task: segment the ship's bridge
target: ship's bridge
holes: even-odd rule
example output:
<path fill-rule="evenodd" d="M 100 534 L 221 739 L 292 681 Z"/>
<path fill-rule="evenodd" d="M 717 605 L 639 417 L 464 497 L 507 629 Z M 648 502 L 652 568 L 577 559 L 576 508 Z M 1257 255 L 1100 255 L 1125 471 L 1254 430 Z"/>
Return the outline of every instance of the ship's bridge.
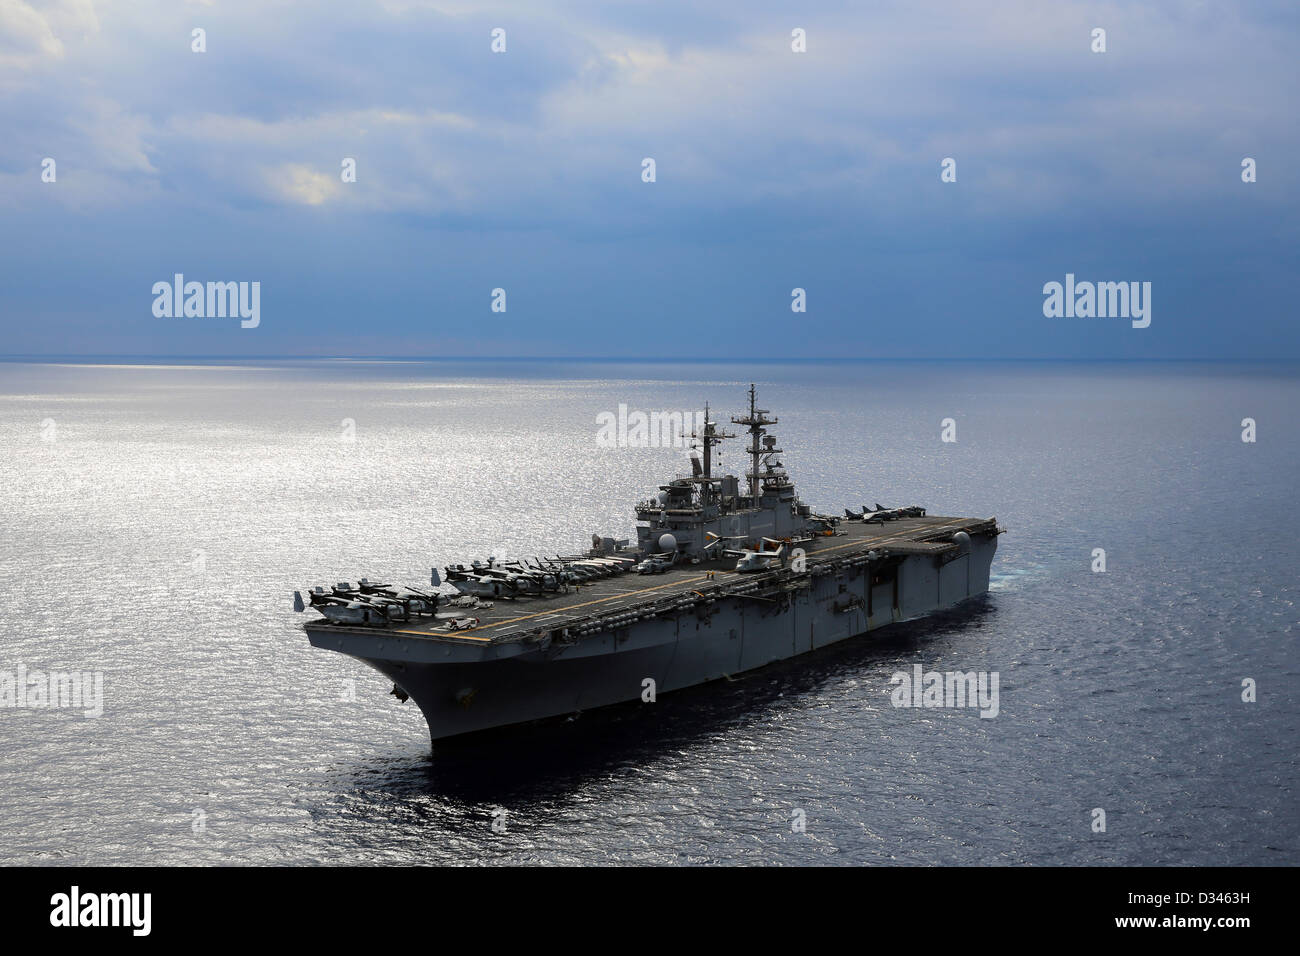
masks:
<path fill-rule="evenodd" d="M 737 475 L 712 476 L 712 449 L 724 439 L 738 436 L 719 431 L 706 406 L 702 431 L 693 434 L 694 446 L 704 455 L 692 454 L 692 476 L 676 478 L 660 487 L 657 496 L 636 505 L 638 550 L 645 555 L 672 551 L 681 559 L 693 562 L 714 557 L 721 548 L 757 547 L 764 538 L 790 541 L 807 537 L 812 527 L 812 511 L 797 498 L 794 484 L 777 456 L 782 452 L 766 428 L 778 421 L 756 406 L 754 391 L 751 385 L 749 414 L 731 420 L 748 428 L 751 440 L 747 453 L 751 460 L 743 483 Z"/>

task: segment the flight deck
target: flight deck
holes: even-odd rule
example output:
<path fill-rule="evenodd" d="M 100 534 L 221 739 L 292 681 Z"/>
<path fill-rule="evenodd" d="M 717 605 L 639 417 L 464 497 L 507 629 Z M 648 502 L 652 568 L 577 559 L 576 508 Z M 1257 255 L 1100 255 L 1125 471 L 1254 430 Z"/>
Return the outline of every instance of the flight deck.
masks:
<path fill-rule="evenodd" d="M 752 595 L 758 601 L 763 593 L 798 584 L 799 580 L 828 571 L 828 565 L 857 564 L 910 555 L 942 555 L 959 549 L 951 537 L 956 533 L 996 533 L 996 519 L 926 516 L 895 519 L 881 524 L 842 520 L 834 535 L 820 535 L 801 545 L 806 552 L 807 574 L 796 574 L 788 567 L 752 572 L 735 572 L 735 558 L 677 565 L 658 575 L 623 573 L 575 585 L 567 592 L 490 599 L 464 608 L 441 610 L 434 617 L 417 617 L 378 628 L 317 621 L 308 626 L 334 633 L 342 631 L 376 637 L 391 634 L 464 644 L 482 645 L 508 642 L 568 630 L 591 630 L 619 619 L 620 615 L 665 613 L 721 597 Z M 475 617 L 478 623 L 460 630 L 447 630 L 450 621 Z"/>

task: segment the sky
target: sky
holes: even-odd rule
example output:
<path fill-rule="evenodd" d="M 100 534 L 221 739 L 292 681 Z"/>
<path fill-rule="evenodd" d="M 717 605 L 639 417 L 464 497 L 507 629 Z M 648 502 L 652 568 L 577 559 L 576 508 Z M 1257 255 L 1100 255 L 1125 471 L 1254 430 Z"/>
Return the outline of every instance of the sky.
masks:
<path fill-rule="evenodd" d="M 612 2 L 383 2 L 0 0 L 0 355 L 649 357 L 653 358 L 1300 359 L 1297 175 L 1300 7 L 1292 2 L 1156 2 L 776 3 L 759 0 Z M 1044 315 L 1045 284 L 1076 281 L 1150 283 L 1150 320 Z M 158 316 L 154 285 L 184 281 L 259 283 L 257 326 L 226 316 Z M 344 159 L 355 160 L 355 182 L 343 182 Z M 1254 159 L 1255 182 L 1243 182 L 1244 159 Z M 943 181 L 943 160 L 955 160 L 955 181 Z M 504 52 L 493 52 L 493 30 L 504 30 Z"/>

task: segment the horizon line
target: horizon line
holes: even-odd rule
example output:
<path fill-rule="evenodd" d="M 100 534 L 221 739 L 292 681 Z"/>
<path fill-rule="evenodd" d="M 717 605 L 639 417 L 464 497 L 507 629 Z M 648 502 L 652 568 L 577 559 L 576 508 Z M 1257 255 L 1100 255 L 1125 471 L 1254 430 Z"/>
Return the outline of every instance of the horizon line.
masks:
<path fill-rule="evenodd" d="M 737 357 L 708 357 L 529 355 L 487 356 L 477 355 L 347 355 L 146 353 L 0 353 L 0 362 L 17 363 L 59 360 L 68 363 L 145 361 L 172 362 L 179 360 L 240 362 L 265 361 L 313 361 L 398 362 L 416 364 L 435 362 L 561 362 L 627 364 L 848 364 L 871 363 L 1047 363 L 1134 364 L 1190 363 L 1209 364 L 1300 364 L 1300 356 L 1257 358 L 1235 357 L 1124 357 L 1055 356 L 1033 357 L 968 356 L 956 357 L 875 356 Z"/>

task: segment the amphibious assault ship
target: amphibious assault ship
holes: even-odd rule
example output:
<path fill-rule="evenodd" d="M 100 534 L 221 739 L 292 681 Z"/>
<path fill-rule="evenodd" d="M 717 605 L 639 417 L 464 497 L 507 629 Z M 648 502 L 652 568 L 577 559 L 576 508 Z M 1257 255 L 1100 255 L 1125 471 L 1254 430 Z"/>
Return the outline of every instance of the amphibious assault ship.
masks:
<path fill-rule="evenodd" d="M 593 535 L 591 549 L 573 555 L 499 562 L 494 559 L 432 570 L 429 587 L 403 588 L 364 580 L 294 593 L 296 611 L 311 607 L 324 616 L 303 626 L 312 645 L 357 657 L 392 680 L 394 694 L 421 707 L 433 740 L 631 701 L 741 673 L 946 608 L 986 592 L 999 529 L 995 518 L 938 517 L 917 506 L 889 509 L 867 504 L 839 515 L 818 514 L 798 498 L 769 428 L 779 421 L 758 407 L 751 385 L 748 414 L 730 419 L 749 433 L 747 475 L 713 475 L 713 448 L 736 434 L 720 430 L 707 411 L 692 438 L 691 474 L 660 485 L 658 494 L 636 505 L 636 542 Z"/>

